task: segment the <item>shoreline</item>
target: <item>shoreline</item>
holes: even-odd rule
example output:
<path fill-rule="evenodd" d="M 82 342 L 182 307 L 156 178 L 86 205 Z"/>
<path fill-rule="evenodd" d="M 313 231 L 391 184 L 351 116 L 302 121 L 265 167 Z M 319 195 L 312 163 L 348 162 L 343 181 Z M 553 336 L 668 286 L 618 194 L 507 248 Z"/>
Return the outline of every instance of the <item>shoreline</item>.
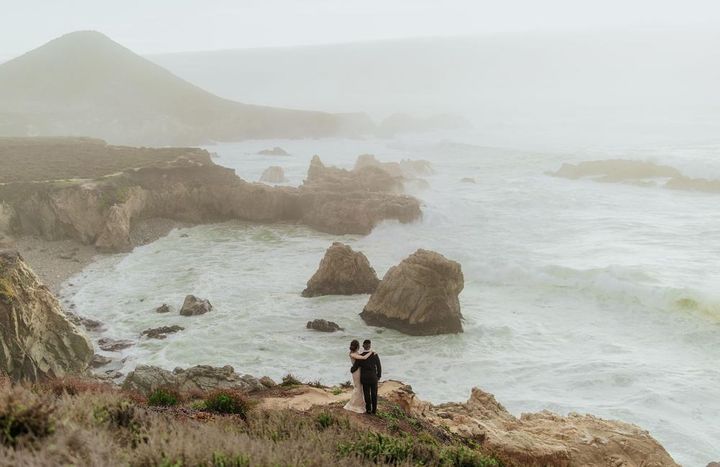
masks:
<path fill-rule="evenodd" d="M 30 266 L 43 284 L 47 286 L 54 295 L 61 296 L 62 285 L 71 278 L 99 259 L 111 255 L 125 255 L 132 251 L 117 253 L 107 253 L 97 250 L 93 245 L 86 245 L 72 239 L 58 240 L 48 240 L 32 236 L 1 238 L 0 243 L 5 247 L 17 250 Z M 186 228 L 194 225 L 163 218 L 139 220 L 133 227 L 130 235 L 132 242 L 133 248 L 151 243 L 167 235 L 176 228 Z"/>

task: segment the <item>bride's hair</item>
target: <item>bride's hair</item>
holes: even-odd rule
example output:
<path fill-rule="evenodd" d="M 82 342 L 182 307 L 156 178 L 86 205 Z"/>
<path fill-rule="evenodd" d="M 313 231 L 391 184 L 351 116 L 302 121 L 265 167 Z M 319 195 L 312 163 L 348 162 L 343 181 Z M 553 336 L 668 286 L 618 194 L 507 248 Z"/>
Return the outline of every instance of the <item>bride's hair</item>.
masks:
<path fill-rule="evenodd" d="M 359 349 L 360 345 L 358 340 L 352 340 L 350 344 L 350 351 L 353 352 L 357 351 Z"/>

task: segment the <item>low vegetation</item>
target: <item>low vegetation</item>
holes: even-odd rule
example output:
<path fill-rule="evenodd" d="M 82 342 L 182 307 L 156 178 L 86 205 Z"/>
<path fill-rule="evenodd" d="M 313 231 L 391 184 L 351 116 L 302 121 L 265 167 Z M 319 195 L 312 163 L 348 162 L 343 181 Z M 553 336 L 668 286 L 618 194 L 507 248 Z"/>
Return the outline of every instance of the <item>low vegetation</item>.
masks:
<path fill-rule="evenodd" d="M 215 391 L 207 393 L 178 394 L 168 389 L 155 390 L 146 399 L 97 382 L 78 379 L 58 380 L 42 385 L 14 385 L 0 378 L 0 466 L 108 465 L 181 467 L 190 466 L 224 467 L 286 465 L 324 466 L 414 465 L 443 466 L 491 467 L 500 466 L 496 460 L 481 453 L 466 441 L 403 415 L 398 407 L 381 400 L 382 418 L 346 413 L 341 403 L 300 412 L 289 410 L 264 410 L 259 402 L 263 394 L 248 395 L 234 391 Z M 293 388 L 280 388 L 267 389 L 274 398 Z"/>

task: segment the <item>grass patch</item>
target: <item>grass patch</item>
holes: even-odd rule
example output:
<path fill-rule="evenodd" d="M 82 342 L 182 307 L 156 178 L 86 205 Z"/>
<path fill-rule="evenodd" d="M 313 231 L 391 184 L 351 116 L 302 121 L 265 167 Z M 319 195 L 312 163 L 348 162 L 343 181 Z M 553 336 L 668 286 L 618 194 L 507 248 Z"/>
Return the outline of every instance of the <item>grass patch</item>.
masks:
<path fill-rule="evenodd" d="M 291 374 L 287 374 L 287 375 L 283 377 L 280 386 L 285 387 L 289 387 L 298 386 L 302 384 L 302 382 L 293 375 Z"/>
<path fill-rule="evenodd" d="M 218 390 L 210 393 L 204 401 L 204 410 L 211 412 L 222 414 L 231 414 L 240 416 L 243 420 L 247 420 L 247 416 L 251 408 L 251 403 L 247 396 L 239 391 L 229 390 Z"/>
<path fill-rule="evenodd" d="M 20 388 L 9 388 L 0 397 L 0 444 L 7 446 L 15 446 L 24 439 L 39 439 L 50 435 L 54 430 L 54 424 L 51 416 L 55 409 L 54 405 L 45 397 Z"/>
<path fill-rule="evenodd" d="M 151 393 L 148 397 L 147 401 L 148 405 L 153 406 L 168 407 L 175 406 L 180 402 L 181 398 L 178 392 L 174 390 L 167 388 L 158 388 Z"/>

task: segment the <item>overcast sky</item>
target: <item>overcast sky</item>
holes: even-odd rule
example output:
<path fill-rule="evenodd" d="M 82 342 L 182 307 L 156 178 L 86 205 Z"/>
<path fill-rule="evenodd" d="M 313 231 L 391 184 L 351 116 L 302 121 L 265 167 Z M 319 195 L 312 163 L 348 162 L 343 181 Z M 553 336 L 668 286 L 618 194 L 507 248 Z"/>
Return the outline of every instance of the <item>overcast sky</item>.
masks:
<path fill-rule="evenodd" d="M 675 28 L 703 29 L 720 27 L 720 0 L 36 0 L 0 0 L 0 59 L 15 56 L 68 32 L 87 29 L 98 30 L 137 52 L 144 53 L 331 43 L 422 36 L 446 36 L 534 30 L 585 30 L 638 28 L 657 29 Z"/>

